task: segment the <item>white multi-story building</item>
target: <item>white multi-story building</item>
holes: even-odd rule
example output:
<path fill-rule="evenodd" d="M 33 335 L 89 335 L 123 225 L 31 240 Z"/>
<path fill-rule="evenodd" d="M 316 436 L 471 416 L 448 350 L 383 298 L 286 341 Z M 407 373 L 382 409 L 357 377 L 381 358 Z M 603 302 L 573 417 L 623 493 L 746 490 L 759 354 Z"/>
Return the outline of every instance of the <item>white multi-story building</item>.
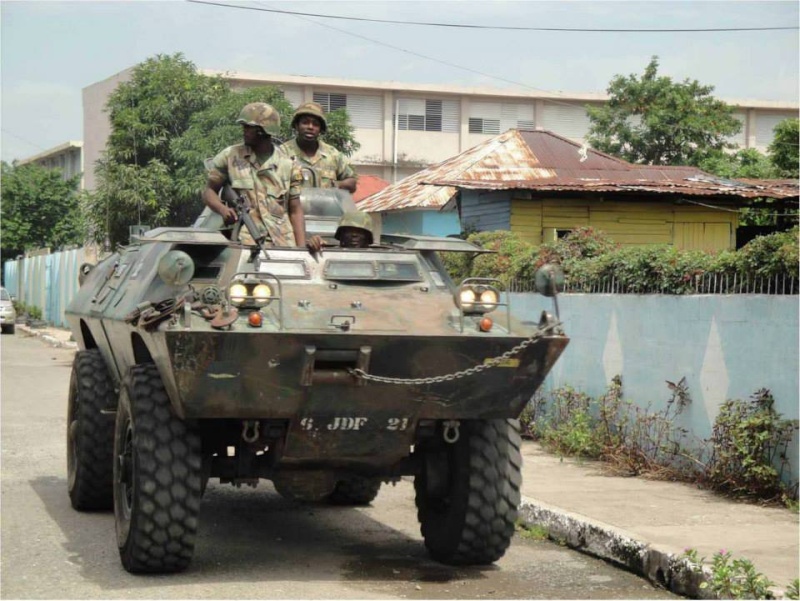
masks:
<path fill-rule="evenodd" d="M 237 89 L 265 84 L 279 87 L 294 106 L 313 100 L 319 102 L 327 111 L 346 106 L 361 148 L 351 159 L 360 174 L 373 174 L 394 183 L 428 165 L 442 161 L 510 128 L 549 130 L 576 141 L 582 141 L 590 129 L 585 105 L 600 105 L 608 99 L 605 94 L 568 94 L 445 85 L 414 84 L 386 81 L 367 81 L 287 75 L 267 75 L 206 71 L 206 75 L 223 75 Z M 109 94 L 133 73 L 131 68 L 83 88 L 83 159 L 86 189 L 95 189 L 94 164 L 104 149 L 111 128 L 104 108 Z M 742 148 L 756 148 L 764 152 L 772 139 L 774 126 L 783 119 L 797 117 L 799 105 L 795 102 L 724 99 L 736 108 L 736 115 L 743 123 L 742 131 L 731 140 Z"/>
<path fill-rule="evenodd" d="M 15 165 L 20 166 L 27 164 L 37 164 L 49 169 L 57 168 L 61 170 L 63 179 L 68 180 L 77 175 L 83 173 L 83 154 L 82 149 L 83 145 L 81 141 L 69 141 L 67 142 L 37 154 L 15 162 Z M 83 180 L 80 187 L 83 188 Z"/>

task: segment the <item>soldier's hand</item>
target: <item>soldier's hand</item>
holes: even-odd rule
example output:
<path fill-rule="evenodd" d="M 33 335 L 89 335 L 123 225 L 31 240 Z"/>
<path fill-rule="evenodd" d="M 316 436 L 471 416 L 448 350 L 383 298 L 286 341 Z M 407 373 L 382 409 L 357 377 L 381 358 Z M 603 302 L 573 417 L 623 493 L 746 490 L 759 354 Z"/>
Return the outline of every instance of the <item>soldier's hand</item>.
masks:
<path fill-rule="evenodd" d="M 226 224 L 231 224 L 237 221 L 237 214 L 235 210 L 227 205 L 223 205 L 222 209 L 220 214 L 222 215 L 223 219 Z"/>
<path fill-rule="evenodd" d="M 319 253 L 322 254 L 323 241 L 320 236 L 315 235 L 306 240 L 306 245 L 309 251 L 313 254 Z"/>

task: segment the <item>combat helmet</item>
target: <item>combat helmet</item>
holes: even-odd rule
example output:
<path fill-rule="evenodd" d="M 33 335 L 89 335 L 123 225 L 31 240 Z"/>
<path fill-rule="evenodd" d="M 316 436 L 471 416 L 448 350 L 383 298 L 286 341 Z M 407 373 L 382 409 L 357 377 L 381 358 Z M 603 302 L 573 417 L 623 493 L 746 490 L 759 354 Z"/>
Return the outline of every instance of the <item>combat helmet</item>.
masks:
<path fill-rule="evenodd" d="M 322 106 L 315 102 L 308 102 L 299 106 L 294 113 L 291 124 L 294 129 L 300 117 L 304 115 L 309 115 L 318 118 L 321 124 L 321 133 L 324 134 L 327 129 L 327 124 Z"/>
<path fill-rule="evenodd" d="M 278 112 L 275 108 L 268 104 L 260 102 L 256 102 L 245 105 L 242 109 L 236 121 L 237 124 L 241 124 L 253 126 L 260 126 L 265 133 L 276 136 L 280 134 L 280 116 Z"/>
<path fill-rule="evenodd" d="M 335 238 L 339 241 L 342 228 L 349 227 L 365 230 L 368 234 L 367 238 L 368 240 L 367 244 L 373 244 L 374 238 L 372 218 L 368 213 L 361 211 L 351 211 L 343 214 L 339 221 L 337 229 L 335 233 Z"/>

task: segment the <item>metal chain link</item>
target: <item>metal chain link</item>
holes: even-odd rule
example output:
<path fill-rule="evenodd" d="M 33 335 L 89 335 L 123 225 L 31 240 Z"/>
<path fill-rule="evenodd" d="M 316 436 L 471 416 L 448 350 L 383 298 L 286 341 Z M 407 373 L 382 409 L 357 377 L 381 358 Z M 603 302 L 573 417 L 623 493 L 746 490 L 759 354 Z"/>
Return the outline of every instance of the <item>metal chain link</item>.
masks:
<path fill-rule="evenodd" d="M 441 376 L 422 378 L 398 378 L 372 375 L 359 368 L 352 368 L 348 370 L 351 375 L 367 381 L 389 384 L 412 385 L 440 383 L 446 381 L 451 381 L 476 374 L 497 366 L 518 353 L 558 327 L 562 325 L 560 321 L 555 321 L 537 330 L 537 331 L 530 337 L 497 357 L 486 359 L 484 363 L 464 370 Z"/>

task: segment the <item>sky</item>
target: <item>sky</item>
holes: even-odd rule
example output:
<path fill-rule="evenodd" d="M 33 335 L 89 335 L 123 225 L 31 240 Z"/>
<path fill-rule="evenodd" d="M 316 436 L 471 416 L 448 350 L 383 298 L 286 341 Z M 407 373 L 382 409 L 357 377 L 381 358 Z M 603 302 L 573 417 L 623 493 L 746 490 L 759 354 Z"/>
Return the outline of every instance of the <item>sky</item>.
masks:
<path fill-rule="evenodd" d="M 714 87 L 714 95 L 725 100 L 750 99 L 798 102 L 799 30 L 654 33 L 516 31 L 360 22 L 221 7 L 180 0 L 118 1 L 65 1 L 1 0 L 0 5 L 0 155 L 5 162 L 28 157 L 68 141 L 82 139 L 82 89 L 157 54 L 181 53 L 200 69 L 371 80 L 576 92 L 604 92 L 614 75 L 641 74 L 653 55 L 659 56 L 659 73 L 680 81 L 688 78 Z M 702 29 L 798 26 L 800 3 L 760 1 L 569 2 L 488 0 L 474 1 L 347 1 L 303 2 L 211 0 L 232 5 L 364 18 L 490 26 L 597 29 Z"/>

